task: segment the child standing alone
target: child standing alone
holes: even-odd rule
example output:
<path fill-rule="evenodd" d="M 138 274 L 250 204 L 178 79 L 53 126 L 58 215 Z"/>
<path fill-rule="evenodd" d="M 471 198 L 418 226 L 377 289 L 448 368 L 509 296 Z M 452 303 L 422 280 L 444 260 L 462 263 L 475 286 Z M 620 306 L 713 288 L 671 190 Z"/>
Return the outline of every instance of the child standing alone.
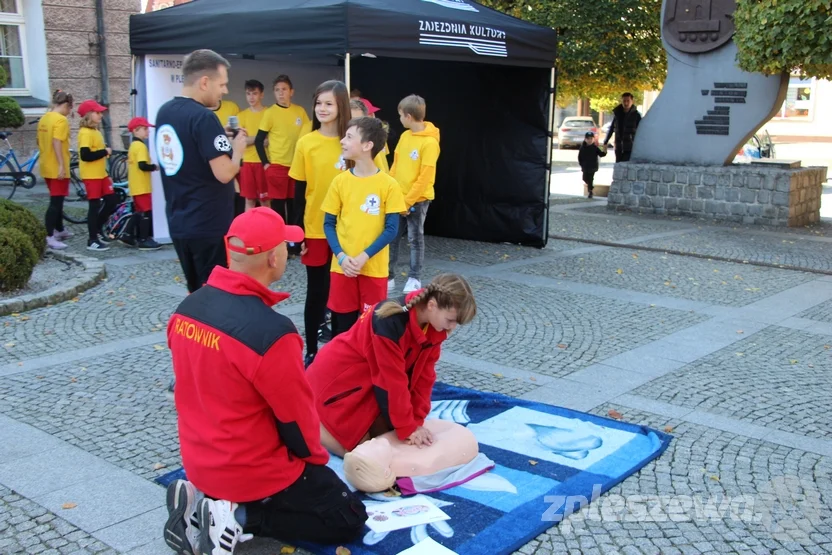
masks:
<path fill-rule="evenodd" d="M 367 116 L 350 120 L 345 137 L 341 141 L 343 158 L 355 162 L 354 168 L 335 176 L 322 206 L 325 213 L 324 228 L 328 243 L 335 256 L 332 261 L 328 307 L 332 313 L 332 333 L 333 337 L 350 329 L 357 320 L 360 313 L 386 298 L 389 250 L 388 246 L 397 233 L 399 214 L 405 210 L 404 199 L 397 181 L 377 167 L 374 160 L 383 149 L 388 135 L 379 120 Z"/>
<path fill-rule="evenodd" d="M 148 138 L 150 127 L 155 127 L 142 117 L 134 117 L 128 124 L 128 130 L 134 135 L 128 153 L 128 180 L 129 192 L 133 201 L 134 212 L 131 224 L 133 229 L 138 231 L 135 243 L 139 250 L 148 251 L 161 249 L 161 245 L 154 241 L 150 234 L 152 219 L 151 173 L 158 170 L 157 166 L 151 163 L 148 149 L 144 141 Z M 134 247 L 128 238 L 127 244 Z"/>
<path fill-rule="evenodd" d="M 591 132 L 586 132 L 585 139 L 580 148 L 578 156 L 578 161 L 583 173 L 583 180 L 587 187 L 588 193 L 588 198 L 593 198 L 594 176 L 599 168 L 599 157 L 606 157 L 606 150 L 599 147 L 596 136 Z"/>
<path fill-rule="evenodd" d="M 400 102 L 398 108 L 400 120 L 406 131 L 402 134 L 394 153 L 394 161 L 389 174 L 396 179 L 402 188 L 406 209 L 405 217 L 400 223 L 400 235 L 406 228 L 410 251 L 410 273 L 403 290 L 405 294 L 421 289 L 421 272 L 424 259 L 424 225 L 429 205 L 434 198 L 434 188 L 437 161 L 440 153 L 439 140 L 439 129 L 429 122 L 425 121 L 426 105 L 422 96 L 410 95 Z M 391 244 L 389 270 L 388 295 L 395 289 L 395 266 L 398 261 L 398 236 Z"/>
<path fill-rule="evenodd" d="M 86 189 L 89 208 L 87 222 L 89 235 L 87 249 L 93 251 L 108 251 L 110 240 L 104 237 L 102 231 L 103 226 L 116 208 L 116 200 L 113 189 L 113 184 L 108 174 L 106 159 L 111 155 L 112 149 L 107 146 L 99 129 L 106 107 L 91 99 L 81 103 L 78 108 L 78 113 L 81 117 L 78 135 L 79 159 L 79 172 Z"/>

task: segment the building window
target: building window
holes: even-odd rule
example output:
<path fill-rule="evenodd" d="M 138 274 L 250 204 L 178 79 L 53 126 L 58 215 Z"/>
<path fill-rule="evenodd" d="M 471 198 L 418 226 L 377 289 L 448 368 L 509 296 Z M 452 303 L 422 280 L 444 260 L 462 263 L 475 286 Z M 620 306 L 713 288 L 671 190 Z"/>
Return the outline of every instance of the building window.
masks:
<path fill-rule="evenodd" d="M 22 2 L 18 0 L 0 0 L 0 66 L 6 71 L 7 81 L 5 92 L 17 92 L 26 93 L 28 88 L 26 79 L 25 48 L 23 40 L 25 33 L 24 18 L 20 8 Z"/>
<path fill-rule="evenodd" d="M 791 76 L 789 83 L 786 98 L 778 116 L 781 118 L 793 119 L 811 119 L 813 113 L 815 83 L 815 79 L 802 79 L 798 76 Z"/>

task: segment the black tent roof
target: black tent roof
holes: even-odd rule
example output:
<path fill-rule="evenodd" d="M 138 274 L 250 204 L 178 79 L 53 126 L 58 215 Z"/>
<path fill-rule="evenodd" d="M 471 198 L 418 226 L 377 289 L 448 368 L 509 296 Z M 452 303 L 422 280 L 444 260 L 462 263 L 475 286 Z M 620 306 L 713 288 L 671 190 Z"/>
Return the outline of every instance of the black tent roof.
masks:
<path fill-rule="evenodd" d="M 189 3 L 149 13 L 130 16 L 130 44 L 133 55 L 160 54 L 185 54 L 197 48 L 209 48 L 225 55 L 261 58 L 331 59 L 349 52 L 353 55 L 370 54 L 377 56 L 474 62 L 531 67 L 552 67 L 555 61 L 556 33 L 553 29 L 537 26 L 480 5 L 470 0 L 195 0 Z"/>

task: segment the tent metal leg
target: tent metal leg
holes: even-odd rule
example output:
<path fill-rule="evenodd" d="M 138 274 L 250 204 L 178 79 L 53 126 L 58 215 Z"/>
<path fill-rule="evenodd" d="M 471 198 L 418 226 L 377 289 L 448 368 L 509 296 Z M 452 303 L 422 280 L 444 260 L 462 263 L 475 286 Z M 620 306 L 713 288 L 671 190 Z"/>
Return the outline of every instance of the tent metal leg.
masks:
<path fill-rule="evenodd" d="M 553 66 L 550 76 L 550 92 L 548 122 L 547 157 L 546 168 L 545 199 L 546 207 L 544 221 L 544 230 L 543 245 L 545 246 L 548 242 L 550 210 L 550 196 L 552 169 L 552 154 L 555 123 L 556 81 L 556 68 Z"/>
<path fill-rule="evenodd" d="M 352 90 L 351 85 L 351 57 L 349 51 L 345 55 L 345 82 L 348 93 Z"/>

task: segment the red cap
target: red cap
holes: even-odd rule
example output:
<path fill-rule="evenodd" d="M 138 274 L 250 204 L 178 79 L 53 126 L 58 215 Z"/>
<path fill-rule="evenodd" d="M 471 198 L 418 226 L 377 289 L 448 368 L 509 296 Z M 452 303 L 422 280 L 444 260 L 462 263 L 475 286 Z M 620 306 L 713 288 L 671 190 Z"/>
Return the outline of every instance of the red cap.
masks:
<path fill-rule="evenodd" d="M 142 117 L 133 117 L 128 123 L 127 127 L 130 132 L 134 131 L 137 127 L 156 127 L 150 123 L 146 118 Z"/>
<path fill-rule="evenodd" d="M 362 98 L 360 100 L 366 107 L 368 111 L 368 114 L 372 114 L 377 112 L 381 110 L 381 109 L 373 105 L 368 99 Z"/>
<path fill-rule="evenodd" d="M 304 231 L 298 226 L 286 225 L 282 217 L 277 213 L 269 208 L 263 207 L 257 207 L 238 216 L 234 219 L 225 238 L 228 250 L 244 254 L 251 255 L 269 251 L 285 241 L 299 243 L 304 240 Z M 230 238 L 236 238 L 243 242 L 244 246 L 236 246 L 229 243 Z"/>
<path fill-rule="evenodd" d="M 91 99 L 82 102 L 79 106 L 77 111 L 79 116 L 83 117 L 90 112 L 103 112 L 108 109 L 104 106 L 103 106 L 96 101 Z"/>

